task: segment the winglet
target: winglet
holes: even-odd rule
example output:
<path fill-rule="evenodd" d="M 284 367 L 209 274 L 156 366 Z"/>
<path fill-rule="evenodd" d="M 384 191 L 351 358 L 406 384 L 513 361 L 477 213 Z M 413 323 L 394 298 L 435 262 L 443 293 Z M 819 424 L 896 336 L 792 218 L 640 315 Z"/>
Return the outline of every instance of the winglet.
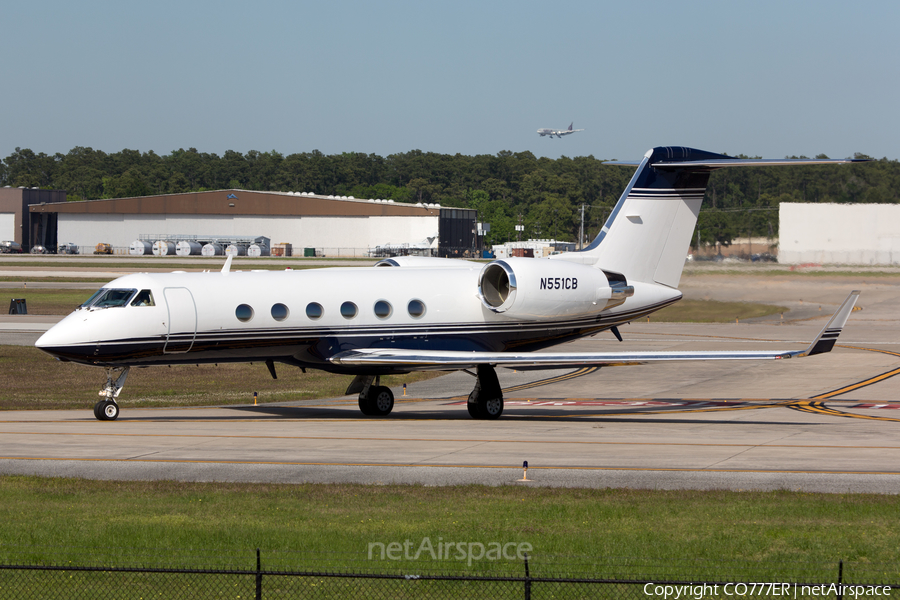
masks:
<path fill-rule="evenodd" d="M 230 271 L 230 269 L 234 255 L 233 254 L 229 254 L 223 267 L 221 271 L 223 275 L 227 275 Z"/>
<path fill-rule="evenodd" d="M 860 294 L 860 290 L 854 290 L 850 294 L 826 325 L 825 327 L 807 349 L 801 356 L 809 356 L 831 351 L 857 301 Z"/>

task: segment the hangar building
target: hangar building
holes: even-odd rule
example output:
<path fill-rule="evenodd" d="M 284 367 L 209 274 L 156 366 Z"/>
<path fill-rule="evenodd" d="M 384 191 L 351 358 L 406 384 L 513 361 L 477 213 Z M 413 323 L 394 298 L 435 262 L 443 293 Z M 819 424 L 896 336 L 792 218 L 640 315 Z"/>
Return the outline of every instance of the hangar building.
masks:
<path fill-rule="evenodd" d="M 319 253 L 331 256 L 364 256 L 377 246 L 400 247 L 433 239 L 443 256 L 460 255 L 476 248 L 475 225 L 476 210 L 442 208 L 438 205 L 394 203 L 390 200 L 367 200 L 289 192 L 266 192 L 231 189 L 144 197 L 38 204 L 30 206 L 34 242 L 50 247 L 72 243 L 88 254 L 100 242 L 108 243 L 121 252 L 138 239 L 176 240 L 181 236 L 240 237 L 268 237 L 273 244 L 287 243 L 296 248 L 316 248 Z"/>
<path fill-rule="evenodd" d="M 885 265 L 900 264 L 900 205 L 888 204 L 846 204 L 780 203 L 779 243 L 778 258 L 779 263 L 796 264 L 809 263 Z"/>
<path fill-rule="evenodd" d="M 7 187 L 0 188 L 0 241 L 16 241 L 26 249 L 39 242 L 33 240 L 33 229 L 29 206 L 41 203 L 53 203 L 66 202 L 66 192 L 62 190 L 43 190 L 35 188 L 27 188 L 21 187 L 15 188 Z"/>

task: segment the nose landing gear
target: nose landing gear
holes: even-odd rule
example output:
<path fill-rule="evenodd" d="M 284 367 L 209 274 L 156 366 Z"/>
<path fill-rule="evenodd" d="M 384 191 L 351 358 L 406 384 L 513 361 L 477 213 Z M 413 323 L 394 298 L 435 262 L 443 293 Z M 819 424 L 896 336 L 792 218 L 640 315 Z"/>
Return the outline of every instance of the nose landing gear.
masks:
<path fill-rule="evenodd" d="M 99 420 L 116 420 L 120 413 L 116 400 L 127 378 L 130 367 L 111 367 L 107 369 L 107 381 L 104 387 L 99 393 L 101 400 L 96 403 L 94 407 L 94 416 Z"/>

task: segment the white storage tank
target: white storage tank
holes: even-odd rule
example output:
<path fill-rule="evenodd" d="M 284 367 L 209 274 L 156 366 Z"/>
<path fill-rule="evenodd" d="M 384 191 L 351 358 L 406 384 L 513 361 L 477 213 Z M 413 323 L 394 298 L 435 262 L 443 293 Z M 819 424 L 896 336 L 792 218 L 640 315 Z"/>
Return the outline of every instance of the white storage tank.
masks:
<path fill-rule="evenodd" d="M 132 256 L 139 256 L 148 255 L 152 254 L 152 244 L 146 241 L 136 240 L 130 244 L 129 249 L 129 254 Z"/>
<path fill-rule="evenodd" d="M 221 244 L 213 243 L 208 243 L 202 246 L 201 255 L 205 257 L 220 256 L 224 254 L 224 248 Z"/>
<path fill-rule="evenodd" d="M 247 254 L 247 250 L 246 246 L 240 245 L 231 244 L 226 247 L 225 252 L 227 255 L 236 256 L 244 256 Z"/>
<path fill-rule="evenodd" d="M 270 252 L 268 246 L 264 244 L 251 244 L 247 250 L 247 255 L 250 257 L 254 257 L 269 256 Z"/>
<path fill-rule="evenodd" d="M 163 240 L 159 240 L 153 243 L 152 253 L 156 256 L 164 256 L 175 255 L 175 244 L 172 242 Z"/>
<path fill-rule="evenodd" d="M 183 256 L 200 255 L 202 250 L 202 245 L 194 241 L 189 241 L 183 240 L 176 243 L 176 255 Z"/>

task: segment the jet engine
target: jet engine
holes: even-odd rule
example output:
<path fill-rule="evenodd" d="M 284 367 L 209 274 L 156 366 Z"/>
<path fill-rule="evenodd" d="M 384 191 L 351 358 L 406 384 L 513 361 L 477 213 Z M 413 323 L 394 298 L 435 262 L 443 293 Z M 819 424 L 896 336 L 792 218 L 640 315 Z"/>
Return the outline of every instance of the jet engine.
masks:
<path fill-rule="evenodd" d="M 568 262 L 514 257 L 489 263 L 481 271 L 478 282 L 478 295 L 485 307 L 496 313 L 504 313 L 511 317 L 527 319 L 539 319 L 593 315 L 623 303 L 635 291 L 621 274 L 603 271 L 590 266 Z"/>

